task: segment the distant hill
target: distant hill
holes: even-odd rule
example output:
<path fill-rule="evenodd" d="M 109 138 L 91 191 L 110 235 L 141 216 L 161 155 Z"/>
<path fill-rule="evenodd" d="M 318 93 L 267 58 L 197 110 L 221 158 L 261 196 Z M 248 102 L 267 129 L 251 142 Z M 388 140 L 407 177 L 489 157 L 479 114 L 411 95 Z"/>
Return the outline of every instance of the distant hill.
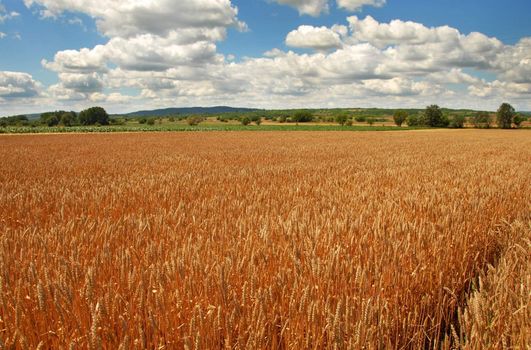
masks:
<path fill-rule="evenodd" d="M 258 111 L 258 109 L 244 108 L 237 108 L 225 106 L 217 106 L 213 107 L 193 107 L 173 108 L 169 108 L 150 110 L 146 110 L 128 113 L 123 115 L 127 117 L 138 117 L 157 116 L 178 115 L 176 114 L 187 115 L 210 115 L 226 113 L 237 113 Z"/>

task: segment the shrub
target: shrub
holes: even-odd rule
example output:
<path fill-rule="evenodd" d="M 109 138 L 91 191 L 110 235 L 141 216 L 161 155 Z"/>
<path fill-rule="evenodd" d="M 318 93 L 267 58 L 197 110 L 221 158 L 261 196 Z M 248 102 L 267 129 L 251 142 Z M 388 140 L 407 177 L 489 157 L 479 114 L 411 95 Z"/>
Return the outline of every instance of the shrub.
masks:
<path fill-rule="evenodd" d="M 138 119 L 139 124 L 146 124 L 147 120 L 147 119 L 143 117 Z"/>
<path fill-rule="evenodd" d="M 344 126 L 346 123 L 348 119 L 347 115 L 342 114 L 335 116 L 335 120 L 339 125 Z"/>
<path fill-rule="evenodd" d="M 248 117 L 244 117 L 240 119 L 240 123 L 245 126 L 249 125 L 251 123 L 251 119 Z"/>
<path fill-rule="evenodd" d="M 361 122 L 359 123 L 366 122 L 366 117 L 364 116 L 356 116 L 355 119 L 356 122 Z"/>
<path fill-rule="evenodd" d="M 256 125 L 260 125 L 262 121 L 262 117 L 257 115 L 254 115 L 249 118 L 251 122 L 255 123 Z"/>
<path fill-rule="evenodd" d="M 366 117 L 366 122 L 371 126 L 375 123 L 375 119 L 371 117 L 367 118 Z"/>
<path fill-rule="evenodd" d="M 200 116 L 189 116 L 186 120 L 188 125 L 192 126 L 196 126 L 198 125 L 205 120 L 205 118 Z"/>
<path fill-rule="evenodd" d="M 313 121 L 313 115 L 311 111 L 303 110 L 302 111 L 298 111 L 293 115 L 291 119 L 293 122 L 300 123 L 310 122 Z"/>
<path fill-rule="evenodd" d="M 150 118 L 148 119 L 147 120 L 147 125 L 153 125 L 155 124 L 155 120 L 154 118 Z"/>

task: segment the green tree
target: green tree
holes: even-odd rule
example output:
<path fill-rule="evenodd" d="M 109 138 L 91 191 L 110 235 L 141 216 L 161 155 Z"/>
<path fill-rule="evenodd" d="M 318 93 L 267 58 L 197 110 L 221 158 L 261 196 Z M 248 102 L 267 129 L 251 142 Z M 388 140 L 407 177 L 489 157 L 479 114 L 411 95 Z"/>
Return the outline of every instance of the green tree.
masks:
<path fill-rule="evenodd" d="M 300 123 L 310 122 L 314 120 L 313 119 L 314 117 L 312 112 L 307 110 L 300 110 L 302 111 L 297 111 L 291 118 L 293 122 Z"/>
<path fill-rule="evenodd" d="M 0 118 L 0 126 L 4 127 L 11 126 L 25 126 L 30 125 L 30 123 L 26 115 L 16 115 L 12 116 Z"/>
<path fill-rule="evenodd" d="M 258 115 L 253 115 L 248 119 L 251 119 L 249 120 L 257 125 L 260 125 L 262 122 L 262 117 Z"/>
<path fill-rule="evenodd" d="M 75 112 L 65 112 L 61 114 L 61 115 L 59 123 L 64 126 L 68 126 L 67 127 L 74 125 L 76 123 L 77 117 Z"/>
<path fill-rule="evenodd" d="M 374 124 L 375 120 L 375 119 L 371 117 L 367 117 L 369 118 L 366 118 L 366 122 L 371 126 Z"/>
<path fill-rule="evenodd" d="M 408 116 L 408 115 L 407 111 L 402 110 L 398 110 L 397 112 L 396 110 L 393 116 L 393 119 L 395 123 L 398 127 L 401 127 L 403 123 L 407 120 Z"/>
<path fill-rule="evenodd" d="M 460 115 L 455 115 L 452 119 L 450 123 L 450 127 L 453 128 L 464 128 L 464 126 L 466 119 L 464 115 L 458 114 Z"/>
<path fill-rule="evenodd" d="M 200 116 L 189 116 L 186 120 L 188 125 L 192 126 L 196 126 L 198 125 L 206 119 Z"/>
<path fill-rule="evenodd" d="M 522 123 L 526 120 L 524 117 L 519 114 L 516 114 L 513 119 L 513 123 L 515 124 L 516 128 L 520 128 Z"/>
<path fill-rule="evenodd" d="M 407 121 L 406 121 L 409 127 L 424 126 L 426 125 L 425 119 L 423 115 L 415 114 L 413 114 L 408 116 Z"/>
<path fill-rule="evenodd" d="M 512 125 L 513 119 L 515 115 L 515 110 L 511 105 L 507 103 L 503 103 L 499 108 L 497 112 L 497 123 L 500 128 L 505 129 L 510 129 Z"/>
<path fill-rule="evenodd" d="M 150 118 L 148 119 L 147 120 L 147 125 L 150 125 L 151 126 L 155 124 L 155 118 Z"/>
<path fill-rule="evenodd" d="M 60 121 L 61 117 L 63 113 L 67 113 L 64 111 L 57 111 L 53 112 L 49 112 L 43 113 L 40 116 L 40 122 L 50 127 L 58 125 Z"/>
<path fill-rule="evenodd" d="M 92 107 L 87 109 L 80 112 L 79 115 L 79 121 L 81 125 L 93 125 L 97 124 L 104 125 L 109 125 L 109 116 L 105 110 L 101 107 Z"/>
<path fill-rule="evenodd" d="M 340 125 L 343 126 L 347 123 L 348 119 L 348 116 L 345 114 L 340 114 L 335 117 L 335 121 Z"/>
<path fill-rule="evenodd" d="M 489 113 L 485 112 L 478 112 L 473 116 L 471 121 L 475 128 L 490 128 L 492 121 L 491 115 Z"/>
<path fill-rule="evenodd" d="M 50 127 L 56 126 L 58 125 L 60 120 L 59 119 L 57 116 L 57 115 L 54 114 L 50 116 L 46 119 L 46 125 Z"/>
<path fill-rule="evenodd" d="M 431 105 L 426 108 L 426 109 L 424 113 L 425 122 L 427 126 L 434 127 L 447 127 L 449 123 L 449 120 L 443 115 L 442 111 L 439 106 L 435 105 Z"/>
<path fill-rule="evenodd" d="M 251 123 L 251 119 L 249 117 L 245 116 L 240 119 L 240 123 L 245 126 L 249 125 Z"/>

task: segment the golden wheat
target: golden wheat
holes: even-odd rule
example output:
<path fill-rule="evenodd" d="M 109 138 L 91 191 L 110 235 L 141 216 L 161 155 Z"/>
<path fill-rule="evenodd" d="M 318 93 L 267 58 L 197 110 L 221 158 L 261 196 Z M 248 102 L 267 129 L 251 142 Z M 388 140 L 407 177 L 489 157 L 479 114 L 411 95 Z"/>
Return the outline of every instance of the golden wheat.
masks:
<path fill-rule="evenodd" d="M 4 136 L 0 138 L 0 348 L 141 349 L 360 349 L 457 347 L 525 347 L 529 342 L 529 223 L 531 196 L 531 138 L 526 131 L 434 131 L 375 133 L 276 133 L 200 133 Z M 506 237 L 520 237 L 512 246 Z"/>

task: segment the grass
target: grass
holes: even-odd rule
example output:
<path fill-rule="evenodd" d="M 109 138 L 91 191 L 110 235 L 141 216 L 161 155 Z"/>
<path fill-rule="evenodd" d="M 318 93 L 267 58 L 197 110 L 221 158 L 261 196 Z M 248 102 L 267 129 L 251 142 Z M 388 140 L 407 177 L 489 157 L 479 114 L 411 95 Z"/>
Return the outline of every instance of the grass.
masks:
<path fill-rule="evenodd" d="M 529 308 L 531 140 L 526 133 L 476 130 L 364 133 L 330 132 L 265 133 L 231 132 L 53 135 L 17 135 L 0 137 L 0 342 L 1 348 L 162 349 L 361 349 L 527 348 L 531 340 Z"/>

